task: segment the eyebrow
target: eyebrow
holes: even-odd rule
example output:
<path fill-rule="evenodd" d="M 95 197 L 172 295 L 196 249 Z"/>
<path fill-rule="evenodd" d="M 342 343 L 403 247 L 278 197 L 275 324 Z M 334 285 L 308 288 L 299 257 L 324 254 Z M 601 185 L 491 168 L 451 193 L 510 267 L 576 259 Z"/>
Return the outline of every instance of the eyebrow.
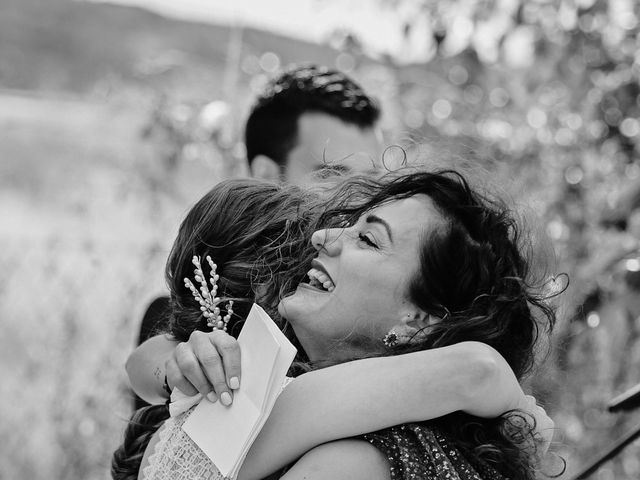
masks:
<path fill-rule="evenodd" d="M 379 217 L 373 214 L 371 214 L 366 217 L 366 223 L 374 223 L 382 225 L 386 230 L 391 242 L 393 243 L 393 238 L 389 224 L 386 221 Z"/>
<path fill-rule="evenodd" d="M 322 163 L 324 164 L 319 164 L 315 166 L 314 170 L 317 171 L 325 170 L 330 171 L 334 171 L 344 173 L 348 173 L 352 170 L 348 166 L 340 164 L 334 163 Z"/>

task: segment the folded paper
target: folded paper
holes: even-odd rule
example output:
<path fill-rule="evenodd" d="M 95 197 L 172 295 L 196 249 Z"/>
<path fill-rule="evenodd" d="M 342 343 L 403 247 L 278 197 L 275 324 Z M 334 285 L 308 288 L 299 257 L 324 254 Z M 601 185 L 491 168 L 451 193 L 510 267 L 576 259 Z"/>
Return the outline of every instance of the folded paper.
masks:
<path fill-rule="evenodd" d="M 183 429 L 199 447 L 214 463 L 225 477 L 235 478 L 249 449 L 268 417 L 280 392 L 288 370 L 296 354 L 296 349 L 288 340 L 262 308 L 254 304 L 238 337 L 241 353 L 241 387 L 234 391 L 233 403 L 227 407 L 218 402 L 212 403 L 203 398 L 183 425 Z"/>

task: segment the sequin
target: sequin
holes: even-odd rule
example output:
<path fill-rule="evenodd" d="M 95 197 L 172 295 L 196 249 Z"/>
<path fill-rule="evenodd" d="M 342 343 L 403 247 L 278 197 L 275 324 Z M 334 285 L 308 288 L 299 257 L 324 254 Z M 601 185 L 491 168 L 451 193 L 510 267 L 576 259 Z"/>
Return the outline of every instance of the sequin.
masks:
<path fill-rule="evenodd" d="M 423 480 L 427 479 L 466 480 L 507 480 L 501 474 L 487 464 L 479 465 L 472 465 L 447 437 L 436 428 L 424 423 L 416 423 L 397 426 L 369 434 L 363 435 L 364 439 L 373 445 L 385 455 L 390 465 L 390 479 L 395 480 Z"/>

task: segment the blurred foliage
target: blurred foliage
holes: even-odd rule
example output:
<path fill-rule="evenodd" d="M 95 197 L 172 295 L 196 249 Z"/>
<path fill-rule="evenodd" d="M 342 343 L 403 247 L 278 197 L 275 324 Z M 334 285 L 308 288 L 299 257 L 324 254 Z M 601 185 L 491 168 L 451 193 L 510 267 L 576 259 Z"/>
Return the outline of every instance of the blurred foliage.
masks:
<path fill-rule="evenodd" d="M 402 107 L 402 122 L 416 131 L 414 138 L 447 137 L 464 146 L 463 155 L 484 148 L 482 155 L 498 160 L 493 166 L 514 180 L 516 199 L 533 206 L 541 216 L 558 255 L 558 270 L 570 273 L 571 283 L 561 305 L 552 358 L 531 383 L 553 413 L 559 428 L 559 453 L 569 461 L 568 477 L 637 423 L 638 413 L 615 416 L 604 411 L 605 404 L 618 393 L 640 382 L 640 286 L 638 279 L 640 184 L 639 146 L 640 140 L 640 34 L 640 5 L 633 1 L 516 1 L 422 2 L 420 11 L 433 27 L 433 58 L 426 66 L 400 67 L 397 98 Z M 602 467 L 593 478 L 631 479 L 640 477 L 639 447 L 636 442 L 615 460 Z"/>
<path fill-rule="evenodd" d="M 400 143 L 430 159 L 441 148 L 485 166 L 518 202 L 535 210 L 557 252 L 556 272 L 568 272 L 572 280 L 561 302 L 551 356 L 528 384 L 545 403 L 558 428 L 556 451 L 568 460 L 568 477 L 638 422 L 639 412 L 614 415 L 604 411 L 609 399 L 640 381 L 640 86 L 640 5 L 632 0 L 380 1 L 406 11 L 407 50 L 420 38 L 427 61 L 409 64 L 401 58 L 370 58 L 363 40 L 344 29 L 330 37 L 334 49 L 295 42 L 262 32 L 191 24 L 165 19 L 139 10 L 58 0 L 0 0 L 0 87 L 70 94 L 89 107 L 20 101 L 12 115 L 0 114 L 6 128 L 1 135 L 2 199 L 27 204 L 19 211 L 45 225 L 48 233 L 34 241 L 22 223 L 0 230 L 4 244 L 0 260 L 6 275 L 0 285 L 0 316 L 12 342 L 3 344 L 4 359 L 25 358 L 17 379 L 5 383 L 4 398 L 28 381 L 38 384 L 17 397 L 23 406 L 1 430 L 13 442 L 0 463 L 7 478 L 105 478 L 106 460 L 121 430 L 113 416 L 125 417 L 128 405 L 116 399 L 126 388 L 120 369 L 135 333 L 138 313 L 151 292 L 161 287 L 161 264 L 180 213 L 218 178 L 246 173 L 240 139 L 243 114 L 267 77 L 288 62 L 307 60 L 338 67 L 356 77 L 384 105 L 382 124 L 389 143 Z M 636 443 L 593 475 L 597 480 L 640 478 L 640 446 Z M 41 391 L 70 398 L 46 421 L 31 399 Z M 38 272 L 56 285 L 50 294 L 30 296 L 21 286 L 33 281 L 26 266 L 39 265 Z M 31 418 L 40 418 L 42 435 L 28 437 L 12 434 Z M 46 451 L 41 460 L 30 463 L 21 451 Z M 57 218 L 76 219 L 58 232 Z M 151 282 L 142 262 L 156 265 Z M 416 141 L 434 148 L 412 149 Z M 0 94 L 0 106 L 14 105 Z M 99 216 L 101 231 L 90 224 Z"/>
<path fill-rule="evenodd" d="M 639 276 L 640 150 L 640 4 L 632 0 L 533 1 L 511 0 L 461 2 L 396 2 L 400 5 L 412 4 L 415 11 L 405 30 L 409 36 L 414 25 L 428 26 L 431 36 L 431 60 L 425 65 L 402 66 L 395 69 L 397 84 L 394 101 L 399 106 L 399 122 L 415 139 L 448 138 L 463 156 L 494 159 L 487 166 L 513 182 L 510 189 L 518 201 L 532 206 L 540 214 L 558 255 L 558 270 L 570 273 L 571 284 L 562 301 L 552 356 L 531 383 L 555 417 L 560 431 L 558 452 L 569 461 L 568 477 L 637 423 L 638 412 L 615 416 L 606 412 L 604 406 L 616 394 L 640 382 L 640 291 Z M 632 479 L 640 477 L 639 447 L 637 441 L 615 460 L 602 467 L 592 478 Z"/>

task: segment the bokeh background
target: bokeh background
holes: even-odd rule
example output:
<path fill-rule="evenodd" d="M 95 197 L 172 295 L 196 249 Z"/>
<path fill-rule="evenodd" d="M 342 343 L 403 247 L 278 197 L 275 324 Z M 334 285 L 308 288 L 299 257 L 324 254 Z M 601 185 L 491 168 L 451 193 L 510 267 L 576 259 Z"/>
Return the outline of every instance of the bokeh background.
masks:
<path fill-rule="evenodd" d="M 269 75 L 291 62 L 310 61 L 342 69 L 358 80 L 384 106 L 383 127 L 388 142 L 404 145 L 445 141 L 456 154 L 471 158 L 498 173 L 517 201 L 535 211 L 557 252 L 557 271 L 570 273 L 571 283 L 562 300 L 551 355 L 528 383 L 557 422 L 556 451 L 568 461 L 566 480 L 640 420 L 640 411 L 612 415 L 604 408 L 611 398 L 640 381 L 640 165 L 638 160 L 640 136 L 640 8 L 636 0 L 455 0 L 445 1 L 382 0 L 369 2 L 318 0 L 303 2 L 274 1 L 271 8 L 280 25 L 260 25 L 240 8 L 217 18 L 213 0 L 204 16 L 195 1 L 179 2 L 192 10 L 167 16 L 131 6 L 66 0 L 0 0 L 0 418 L 0 479 L 107 479 L 110 454 L 118 443 L 132 404 L 122 364 L 134 345 L 137 326 L 147 302 L 163 289 L 162 267 L 180 218 L 194 201 L 219 179 L 246 174 L 240 130 L 250 103 Z M 640 478 L 640 445 L 636 442 L 591 477 L 600 480 Z M 302 7 L 323 27 L 304 38 L 300 32 L 313 30 L 295 17 Z"/>

